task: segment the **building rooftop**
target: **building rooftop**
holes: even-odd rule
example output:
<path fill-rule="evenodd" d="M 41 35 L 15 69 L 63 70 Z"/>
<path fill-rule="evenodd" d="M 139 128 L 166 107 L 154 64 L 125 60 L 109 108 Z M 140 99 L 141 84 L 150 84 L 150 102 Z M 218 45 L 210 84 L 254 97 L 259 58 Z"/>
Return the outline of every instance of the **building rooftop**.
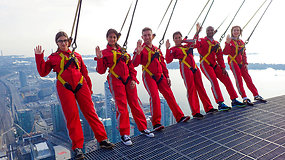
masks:
<path fill-rule="evenodd" d="M 149 159 L 153 160 L 170 159 L 207 159 L 218 160 L 227 159 L 231 160 L 240 159 L 246 160 L 255 159 L 262 159 L 266 160 L 270 159 L 281 160 L 285 160 L 285 96 L 270 98 L 266 104 L 257 104 L 252 107 L 239 108 L 235 108 L 227 112 L 219 112 L 214 115 L 208 115 L 202 120 L 193 119 L 186 123 L 180 123 L 166 127 L 163 131 L 155 133 L 155 138 L 149 138 L 142 135 L 132 138 L 133 146 L 126 146 L 120 142 L 116 144 L 115 148 L 111 150 L 99 149 L 86 154 L 87 159 L 101 159 L 121 159 L 125 160 L 134 159 Z"/>

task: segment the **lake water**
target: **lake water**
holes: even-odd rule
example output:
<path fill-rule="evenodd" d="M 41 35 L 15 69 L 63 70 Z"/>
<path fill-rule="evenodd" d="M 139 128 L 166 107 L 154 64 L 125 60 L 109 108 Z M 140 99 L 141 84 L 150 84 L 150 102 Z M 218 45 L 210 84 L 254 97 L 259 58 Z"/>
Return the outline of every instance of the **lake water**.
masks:
<path fill-rule="evenodd" d="M 285 70 L 275 70 L 270 68 L 265 70 L 248 70 L 258 90 L 260 95 L 265 98 L 269 98 L 279 96 L 285 94 Z M 186 89 L 183 81 L 181 77 L 179 69 L 169 69 L 169 73 L 172 84 L 171 88 L 175 96 L 178 103 L 183 111 L 186 115 L 190 115 L 191 113 L 187 99 L 186 94 Z M 100 93 L 104 95 L 104 83 L 106 79 L 108 73 L 101 75 L 95 72 L 91 72 L 93 73 L 89 73 L 93 86 L 93 93 L 96 94 Z M 137 85 L 139 97 L 143 103 L 149 103 L 149 96 L 144 87 L 142 80 L 141 67 L 137 67 L 136 69 L 138 72 L 137 77 L 140 83 L 141 84 Z M 213 95 L 211 91 L 211 86 L 209 81 L 202 72 L 204 86 L 212 103 L 213 106 L 217 108 L 217 104 L 215 102 Z M 225 88 L 222 83 L 219 83 L 226 103 L 228 105 L 230 105 L 230 99 L 228 94 Z M 230 77 L 235 88 L 236 88 L 235 80 L 231 71 L 232 70 L 228 70 Z M 247 95 L 253 101 L 253 96 L 244 83 Z M 201 109 L 203 113 L 203 107 L 200 101 Z M 242 99 L 239 95 L 239 100 L 242 101 Z"/>

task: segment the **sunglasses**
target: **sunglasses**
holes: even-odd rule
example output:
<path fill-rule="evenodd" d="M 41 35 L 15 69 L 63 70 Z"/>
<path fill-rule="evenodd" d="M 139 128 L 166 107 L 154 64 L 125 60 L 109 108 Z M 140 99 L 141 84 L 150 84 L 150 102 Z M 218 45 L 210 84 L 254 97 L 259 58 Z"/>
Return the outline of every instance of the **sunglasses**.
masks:
<path fill-rule="evenodd" d="M 67 43 L 68 41 L 68 39 L 64 39 L 66 40 L 59 40 L 56 42 L 61 43 Z"/>

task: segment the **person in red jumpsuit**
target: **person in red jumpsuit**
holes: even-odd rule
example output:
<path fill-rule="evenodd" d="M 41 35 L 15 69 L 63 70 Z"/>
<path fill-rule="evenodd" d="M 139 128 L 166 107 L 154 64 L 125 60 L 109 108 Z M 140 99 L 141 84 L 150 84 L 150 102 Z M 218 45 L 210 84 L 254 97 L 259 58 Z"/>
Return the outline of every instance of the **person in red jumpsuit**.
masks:
<path fill-rule="evenodd" d="M 138 96 L 136 87 L 136 83 L 138 83 L 136 76 L 137 73 L 131 61 L 129 54 L 117 44 L 118 36 L 118 32 L 113 29 L 109 29 L 106 36 L 108 43 L 107 48 L 101 51 L 97 45 L 96 49 L 96 53 L 97 67 L 96 69 L 99 74 L 104 74 L 109 67 L 108 81 L 110 90 L 116 104 L 116 115 L 118 123 L 119 131 L 121 136 L 122 142 L 126 145 L 132 145 L 132 142 L 129 136 L 130 134 L 130 125 L 128 109 L 128 104 L 129 104 L 133 117 L 137 125 L 139 131 L 143 134 L 149 137 L 154 137 L 154 134 L 150 132 L 147 128 L 147 122 L 144 114 L 142 109 L 142 105 Z"/>
<path fill-rule="evenodd" d="M 225 44 L 225 47 L 223 51 L 224 55 L 228 55 L 228 63 L 232 71 L 236 81 L 236 85 L 240 94 L 242 97 L 245 104 L 252 106 L 253 104 L 247 96 L 244 89 L 243 84 L 242 77 L 246 83 L 247 86 L 252 93 L 254 97 L 254 100 L 262 102 L 266 102 L 259 94 L 254 84 L 253 83 L 252 79 L 248 72 L 247 62 L 247 58 L 245 50 L 245 43 L 239 38 L 242 34 L 242 30 L 240 26 L 233 26 L 231 30 L 231 38 L 228 34 Z"/>
<path fill-rule="evenodd" d="M 183 41 L 181 32 L 178 31 L 173 34 L 173 39 L 175 43 L 175 46 L 170 48 L 170 44 L 168 39 L 166 42 L 166 54 L 165 58 L 167 63 L 171 63 L 174 59 L 179 59 L 180 68 L 180 72 L 187 90 L 187 96 L 191 111 L 192 111 L 192 115 L 194 118 L 201 119 L 205 117 L 200 113 L 200 108 L 199 101 L 197 93 L 198 92 L 200 98 L 203 104 L 205 112 L 208 113 L 212 113 L 217 112 L 217 109 L 214 109 L 210 101 L 204 88 L 202 80 L 201 73 L 199 69 L 196 65 L 192 54 L 188 51 L 191 47 L 192 44 L 192 50 L 194 46 L 194 41 L 190 42 L 191 41 Z M 181 44 L 184 43 L 188 43 L 184 45 Z"/>
<path fill-rule="evenodd" d="M 219 106 L 218 105 L 219 110 L 225 110 L 232 109 L 223 103 L 224 101 L 220 87 L 217 79 L 218 79 L 224 84 L 232 102 L 232 107 L 244 107 L 245 105 L 237 100 L 236 99 L 238 96 L 229 77 L 227 72 L 225 68 L 226 68 L 223 57 L 223 55 L 219 42 L 215 41 L 213 37 L 215 33 L 214 28 L 210 26 L 206 28 L 206 32 L 207 36 L 203 38 L 199 38 L 196 44 L 197 49 L 200 55 L 200 67 L 202 71 L 207 78 L 211 83 L 211 88 L 216 102 Z"/>
<path fill-rule="evenodd" d="M 161 124 L 161 107 L 159 95 L 158 90 L 159 90 L 166 100 L 177 122 L 187 122 L 190 118 L 189 116 L 185 116 L 180 108 L 177 103 L 170 87 L 171 83 L 163 56 L 160 50 L 156 46 L 152 45 L 153 36 L 151 28 L 145 27 L 142 31 L 142 38 L 144 41 L 144 45 L 140 39 L 137 43 L 137 47 L 134 53 L 133 63 L 136 68 L 140 63 L 143 67 L 141 68 L 143 69 L 142 78 L 146 89 L 150 96 L 150 103 L 152 119 L 153 129 L 157 132 L 165 127 Z"/>
<path fill-rule="evenodd" d="M 68 37 L 65 32 L 58 32 L 56 35 L 55 40 L 58 47 L 57 51 L 48 56 L 47 61 L 44 60 L 44 51 L 41 46 L 37 46 L 34 50 L 38 73 L 43 77 L 48 75 L 52 69 L 57 73 L 57 80 L 56 85 L 58 94 L 65 117 L 70 139 L 72 140 L 72 148 L 75 152 L 75 158 L 81 159 L 84 156 L 82 151 L 84 140 L 77 104 L 78 103 L 81 110 L 84 116 L 87 120 L 93 131 L 95 135 L 95 137 L 99 143 L 101 148 L 112 148 L 114 145 L 107 140 L 107 135 L 104 127 L 102 123 L 99 119 L 95 111 L 94 105 L 91 98 L 92 90 L 92 86 L 90 78 L 89 78 L 87 69 L 82 59 L 81 55 L 75 52 L 73 53 L 68 49 L 69 44 Z"/>

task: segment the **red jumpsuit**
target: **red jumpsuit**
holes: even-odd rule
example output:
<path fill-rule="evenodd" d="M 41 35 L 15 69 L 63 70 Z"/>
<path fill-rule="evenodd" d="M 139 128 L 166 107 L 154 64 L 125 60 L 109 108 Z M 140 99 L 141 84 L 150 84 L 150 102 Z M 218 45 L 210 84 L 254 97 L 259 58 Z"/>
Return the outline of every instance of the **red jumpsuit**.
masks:
<path fill-rule="evenodd" d="M 200 66 L 204 74 L 211 83 L 211 88 L 215 99 L 218 104 L 218 102 L 222 102 L 224 101 L 219 85 L 217 78 L 225 85 L 226 89 L 230 96 L 231 100 L 232 100 L 238 97 L 238 96 L 228 75 L 227 74 L 223 74 L 222 69 L 223 68 L 224 69 L 225 67 L 222 50 L 221 51 L 220 45 L 217 41 L 209 39 L 210 38 L 204 37 L 206 38 L 201 38 L 197 41 L 196 46 L 200 55 Z"/>
<path fill-rule="evenodd" d="M 108 44 L 106 49 L 102 51 L 103 57 L 97 60 L 97 67 L 96 69 L 98 73 L 103 74 L 106 72 L 107 68 L 109 68 L 109 74 L 107 78 L 110 87 L 109 87 L 116 104 L 116 115 L 120 133 L 122 135 L 130 135 L 130 124 L 129 117 L 128 108 L 127 104 L 129 104 L 133 117 L 136 123 L 139 130 L 140 131 L 147 129 L 147 124 L 146 119 L 144 113 L 142 109 L 142 105 L 139 98 L 138 99 L 137 91 L 136 87 L 132 89 L 130 87 L 130 82 L 133 80 L 138 83 L 136 76 L 137 73 L 133 65 L 130 60 L 130 55 L 125 52 L 125 56 L 120 55 L 122 54 L 120 47 L 116 51 L 110 46 Z M 116 60 L 114 66 L 114 55 Z M 119 77 L 115 78 L 117 74 Z"/>
<path fill-rule="evenodd" d="M 88 76 L 88 72 L 80 54 L 74 53 L 78 61 L 78 70 L 75 63 L 71 63 L 68 68 L 63 71 L 61 75 L 62 79 L 69 83 L 74 91 L 83 75 L 82 87 L 75 94 L 70 90 L 66 89 L 63 85 L 58 79 L 56 83 L 58 95 L 61 102 L 61 104 L 66 120 L 67 126 L 72 143 L 72 149 L 79 148 L 83 148 L 84 139 L 77 104 L 78 103 L 81 110 L 84 116 L 88 122 L 92 129 L 98 142 L 100 142 L 108 138 L 104 127 L 102 123 L 99 119 L 95 111 L 94 105 L 91 98 L 92 88 L 90 77 Z M 43 54 L 36 54 L 35 56 L 37 65 L 37 69 L 40 75 L 40 76 L 44 77 L 50 73 L 51 69 L 58 74 L 62 71 L 60 66 L 62 59 L 65 65 L 68 61 L 63 59 L 60 55 L 61 52 L 65 58 L 69 57 L 71 51 L 69 50 L 66 52 L 58 50 L 58 51 L 52 54 L 48 57 L 45 63 Z"/>
<path fill-rule="evenodd" d="M 161 107 L 159 95 L 158 90 L 159 90 L 166 100 L 177 122 L 181 119 L 184 115 L 182 111 L 178 105 L 176 101 L 172 91 L 167 82 L 167 78 L 169 78 L 168 71 L 166 67 L 166 65 L 164 61 L 164 58 L 161 52 L 157 47 L 153 46 L 150 48 L 143 44 L 144 48 L 140 54 L 140 55 L 134 52 L 133 63 L 136 68 L 139 64 L 143 65 L 143 70 L 142 76 L 145 87 L 150 96 L 150 105 L 151 109 L 152 121 L 153 126 L 158 125 L 156 124 L 161 124 Z M 158 54 L 154 54 L 156 50 L 158 50 Z M 144 68 L 145 66 L 146 68 L 145 70 Z M 149 74 L 153 74 L 152 76 Z M 153 59 L 152 61 L 150 60 Z"/>
<path fill-rule="evenodd" d="M 191 44 L 187 45 L 175 46 L 169 49 L 167 49 L 165 58 L 167 63 L 169 63 L 173 61 L 173 59 L 179 59 L 180 68 L 180 72 L 187 90 L 187 96 L 191 111 L 192 111 L 192 115 L 194 115 L 198 113 L 200 113 L 200 108 L 199 101 L 197 93 L 198 92 L 200 98 L 203 104 L 204 108 L 206 112 L 213 108 L 205 90 L 203 84 L 200 69 L 196 66 L 192 53 L 187 54 L 187 52 Z M 193 69 L 196 69 L 193 74 Z"/>
<path fill-rule="evenodd" d="M 257 90 L 254 84 L 253 83 L 251 78 L 248 72 L 248 70 L 245 66 L 245 63 L 247 66 L 247 59 L 245 49 L 245 44 L 242 40 L 238 39 L 239 40 L 234 40 L 232 39 L 230 43 L 225 43 L 225 47 L 223 51 L 225 55 L 228 55 L 228 63 L 232 71 L 235 78 L 237 87 L 239 92 L 243 99 L 247 97 L 243 86 L 242 77 L 246 83 L 247 86 L 254 96 L 255 96 L 259 95 Z"/>

